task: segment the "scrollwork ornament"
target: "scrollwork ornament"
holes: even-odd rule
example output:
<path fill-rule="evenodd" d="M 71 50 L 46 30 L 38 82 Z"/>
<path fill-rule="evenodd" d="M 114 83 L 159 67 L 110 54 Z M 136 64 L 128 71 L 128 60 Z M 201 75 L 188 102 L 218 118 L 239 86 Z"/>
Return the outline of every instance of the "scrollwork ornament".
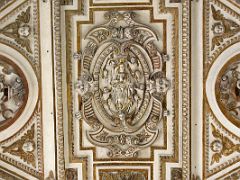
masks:
<path fill-rule="evenodd" d="M 32 29 L 30 25 L 29 26 L 31 16 L 30 15 L 30 7 L 28 7 L 25 11 L 18 15 L 15 21 L 11 23 L 0 29 L 0 34 L 2 34 L 10 38 L 14 39 L 14 41 L 18 44 L 23 48 L 24 48 L 30 53 L 32 53 L 29 37 L 32 32 L 31 33 Z"/>
<path fill-rule="evenodd" d="M 228 137 L 223 135 L 213 124 L 211 124 L 212 130 L 212 134 L 215 139 L 211 142 L 210 147 L 213 153 L 211 163 L 211 165 L 215 163 L 219 163 L 222 156 L 228 156 L 236 152 L 240 153 L 240 144 L 236 144 L 231 141 Z"/>
<path fill-rule="evenodd" d="M 31 129 L 26 132 L 21 138 L 12 144 L 8 146 L 4 146 L 3 149 L 3 153 L 9 153 L 12 155 L 17 156 L 25 162 L 26 162 L 34 167 L 36 167 L 36 161 L 35 154 L 34 152 L 36 148 L 36 144 L 34 140 L 35 134 L 35 125 L 32 125 Z"/>
<path fill-rule="evenodd" d="M 155 32 L 148 27 L 135 21 L 133 12 L 107 12 L 104 17 L 109 21 L 107 23 L 94 28 L 87 33 L 86 38 L 89 42 L 82 53 L 75 54 L 75 59 L 80 59 L 82 68 L 81 75 L 76 83 L 75 88 L 82 99 L 82 106 L 80 110 L 82 113 L 82 117 L 93 129 L 87 132 L 88 138 L 91 143 L 95 145 L 105 147 L 110 150 L 108 154 L 111 157 L 134 157 L 138 155 L 138 151 L 151 145 L 155 140 L 159 134 L 159 129 L 158 125 L 163 116 L 164 108 L 162 104 L 170 87 L 170 81 L 165 77 L 166 72 L 162 69 L 168 58 L 167 55 L 159 52 L 158 48 L 154 43 L 158 38 Z"/>
<path fill-rule="evenodd" d="M 216 46 L 220 46 L 220 45 L 224 40 L 224 39 L 232 37 L 238 33 L 240 32 L 240 25 L 235 22 L 232 20 L 224 17 L 220 10 L 216 10 L 216 8 L 212 5 L 211 7 L 212 11 L 212 15 L 215 22 L 212 26 L 212 29 L 214 36 L 212 39 L 212 45 L 211 50 L 214 50 Z"/>

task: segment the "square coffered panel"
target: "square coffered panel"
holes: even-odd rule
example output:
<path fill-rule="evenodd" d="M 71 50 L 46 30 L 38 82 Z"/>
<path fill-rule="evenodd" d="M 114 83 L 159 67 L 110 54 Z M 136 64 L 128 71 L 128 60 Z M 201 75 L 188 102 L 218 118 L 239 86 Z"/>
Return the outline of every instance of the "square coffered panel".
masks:
<path fill-rule="evenodd" d="M 64 105 L 67 109 L 63 126 L 64 132 L 66 168 L 76 168 L 83 179 L 89 179 L 124 178 L 125 176 L 146 179 L 167 179 L 171 177 L 171 168 L 181 168 L 182 149 L 180 148 L 182 140 L 181 129 L 183 121 L 179 112 L 181 108 L 179 94 L 181 87 L 179 83 L 182 75 L 180 69 L 182 65 L 182 55 L 180 46 L 181 40 L 181 17 L 182 11 L 180 4 L 175 3 L 171 5 L 164 1 L 126 1 L 121 2 L 115 1 L 110 2 L 93 0 L 88 3 L 81 1 L 76 2 L 71 6 L 62 6 L 61 36 L 63 41 L 61 45 L 63 64 L 67 76 L 63 78 L 64 101 Z M 188 93 L 188 78 L 185 76 L 185 93 Z M 189 156 L 187 152 L 186 157 L 186 172 L 189 168 Z M 186 119 L 186 133 L 188 130 L 188 120 Z M 188 108 L 184 109 L 187 119 Z M 184 99 L 186 104 L 188 107 L 188 99 Z M 188 141 L 184 148 L 189 148 Z M 187 133 L 184 138 L 188 139 Z M 77 168 L 80 164 L 82 168 Z"/>

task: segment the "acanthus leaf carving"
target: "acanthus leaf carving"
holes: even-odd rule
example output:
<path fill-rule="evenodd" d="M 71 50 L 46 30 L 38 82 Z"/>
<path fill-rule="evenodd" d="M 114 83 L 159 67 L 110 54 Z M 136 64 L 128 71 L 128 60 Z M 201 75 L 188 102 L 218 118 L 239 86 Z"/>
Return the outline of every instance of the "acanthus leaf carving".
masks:
<path fill-rule="evenodd" d="M 108 22 L 89 31 L 86 36 L 89 41 L 83 52 L 74 54 L 74 59 L 80 60 L 82 65 L 81 75 L 75 86 L 76 90 L 82 99 L 81 116 L 93 129 L 87 132 L 87 136 L 90 142 L 95 145 L 105 147 L 110 150 L 107 156 L 114 157 L 136 157 L 138 151 L 153 144 L 156 139 L 159 135 L 159 129 L 158 125 L 162 118 L 164 113 L 164 108 L 162 103 L 165 99 L 167 93 L 170 88 L 170 82 L 166 77 L 166 73 L 163 67 L 169 56 L 160 52 L 154 42 L 158 40 L 157 34 L 147 26 L 134 21 L 134 12 L 109 12 L 104 15 Z"/>
<path fill-rule="evenodd" d="M 236 144 L 231 141 L 228 137 L 223 135 L 213 124 L 211 124 L 212 130 L 212 134 L 215 138 L 216 139 L 212 141 L 210 145 L 211 149 L 214 153 L 212 156 L 211 165 L 215 163 L 219 163 L 222 156 L 228 156 L 234 153 L 235 152 L 239 152 L 240 154 L 240 144 Z"/>
<path fill-rule="evenodd" d="M 216 21 L 212 26 L 212 30 L 214 34 L 214 36 L 212 39 L 212 45 L 211 50 L 214 50 L 215 47 L 220 45 L 224 40 L 224 39 L 229 38 L 240 32 L 240 25 L 235 22 L 232 20 L 224 17 L 220 10 L 216 10 L 214 6 L 212 4 L 211 6 L 213 19 Z"/>
<path fill-rule="evenodd" d="M 18 15 L 15 21 L 11 23 L 0 29 L 0 34 L 2 34 L 10 38 L 14 39 L 14 41 L 18 44 L 23 48 L 24 48 L 30 53 L 32 53 L 29 37 L 31 33 L 31 29 L 32 30 L 29 24 L 31 16 L 30 15 L 30 7 L 28 7 L 25 11 Z"/>
<path fill-rule="evenodd" d="M 36 148 L 36 144 L 34 140 L 35 132 L 35 125 L 32 125 L 31 129 L 28 130 L 20 139 L 8 146 L 3 146 L 3 153 L 9 153 L 12 155 L 17 156 L 25 162 L 32 165 L 34 167 L 36 167 L 36 160 L 34 152 Z"/>

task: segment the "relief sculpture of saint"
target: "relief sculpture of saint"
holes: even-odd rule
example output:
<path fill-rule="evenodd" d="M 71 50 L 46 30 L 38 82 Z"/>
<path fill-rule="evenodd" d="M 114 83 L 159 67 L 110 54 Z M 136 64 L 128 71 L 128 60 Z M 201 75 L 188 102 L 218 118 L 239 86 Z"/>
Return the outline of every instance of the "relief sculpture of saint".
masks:
<path fill-rule="evenodd" d="M 97 146 L 108 148 L 109 150 L 107 155 L 110 157 L 124 158 L 129 157 L 137 157 L 140 150 L 146 147 L 151 146 L 159 135 L 160 128 L 159 124 L 163 117 L 167 114 L 166 103 L 166 95 L 171 86 L 170 80 L 166 78 L 165 63 L 169 59 L 166 54 L 161 53 L 157 44 L 159 40 L 157 34 L 148 26 L 135 21 L 135 12 L 106 12 L 105 16 L 107 23 L 96 27 L 92 29 L 87 33 L 86 38 L 88 42 L 81 54 L 74 54 L 74 58 L 81 60 L 81 75 L 76 83 L 75 87 L 82 100 L 82 104 L 80 110 L 82 119 L 92 128 L 87 133 L 88 140 L 93 144 Z"/>

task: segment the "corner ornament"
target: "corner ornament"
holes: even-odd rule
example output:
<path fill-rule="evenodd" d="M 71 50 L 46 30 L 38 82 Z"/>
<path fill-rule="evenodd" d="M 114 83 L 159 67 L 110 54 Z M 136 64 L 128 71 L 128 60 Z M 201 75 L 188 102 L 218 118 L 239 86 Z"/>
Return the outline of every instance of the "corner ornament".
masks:
<path fill-rule="evenodd" d="M 26 162 L 34 167 L 36 167 L 36 160 L 35 156 L 36 144 L 34 141 L 35 131 L 35 125 L 32 125 L 31 129 L 30 129 L 18 140 L 12 144 L 8 146 L 4 146 L 3 149 L 3 153 L 8 153 L 12 155 L 17 156 L 25 162 Z"/>
<path fill-rule="evenodd" d="M 28 7 L 25 11 L 18 15 L 15 21 L 7 25 L 1 29 L 0 30 L 0 34 L 2 34 L 10 38 L 14 39 L 15 42 L 21 46 L 21 47 L 26 49 L 28 53 L 32 53 L 30 39 L 29 41 L 29 36 L 30 36 L 32 32 L 30 31 L 32 30 L 29 24 L 30 22 L 31 17 L 30 12 L 30 7 Z"/>
<path fill-rule="evenodd" d="M 109 149 L 108 156 L 120 158 L 133 157 L 138 156 L 138 151 L 153 144 L 159 134 L 159 123 L 167 111 L 163 106 L 165 107 L 166 95 L 170 87 L 170 82 L 166 77 L 165 66 L 168 56 L 159 52 L 158 47 L 153 43 L 158 40 L 156 33 L 147 26 L 134 21 L 134 12 L 107 12 L 104 17 L 109 21 L 107 23 L 94 28 L 87 33 L 86 37 L 89 41 L 82 53 L 74 54 L 74 58 L 81 61 L 81 75 L 76 83 L 76 90 L 82 98 L 81 117 L 93 128 L 87 134 L 89 141 L 93 144 L 97 146 L 105 147 Z"/>
<path fill-rule="evenodd" d="M 212 156 L 211 165 L 213 165 L 215 163 L 219 163 L 221 158 L 224 156 L 226 157 L 236 152 L 240 153 L 240 144 L 236 144 L 229 139 L 229 138 L 225 136 L 221 133 L 220 132 L 213 124 L 211 124 L 212 130 L 212 134 L 215 139 L 215 140 L 211 142 L 211 149 L 214 154 Z"/>
<path fill-rule="evenodd" d="M 224 17 L 220 10 L 216 10 L 214 6 L 212 5 L 211 7 L 212 11 L 212 15 L 215 22 L 212 26 L 212 29 L 214 36 L 212 39 L 212 45 L 211 50 L 213 50 L 216 48 L 214 47 L 220 46 L 223 41 L 228 38 L 232 37 L 240 32 L 240 25 L 235 22 L 232 20 Z"/>

